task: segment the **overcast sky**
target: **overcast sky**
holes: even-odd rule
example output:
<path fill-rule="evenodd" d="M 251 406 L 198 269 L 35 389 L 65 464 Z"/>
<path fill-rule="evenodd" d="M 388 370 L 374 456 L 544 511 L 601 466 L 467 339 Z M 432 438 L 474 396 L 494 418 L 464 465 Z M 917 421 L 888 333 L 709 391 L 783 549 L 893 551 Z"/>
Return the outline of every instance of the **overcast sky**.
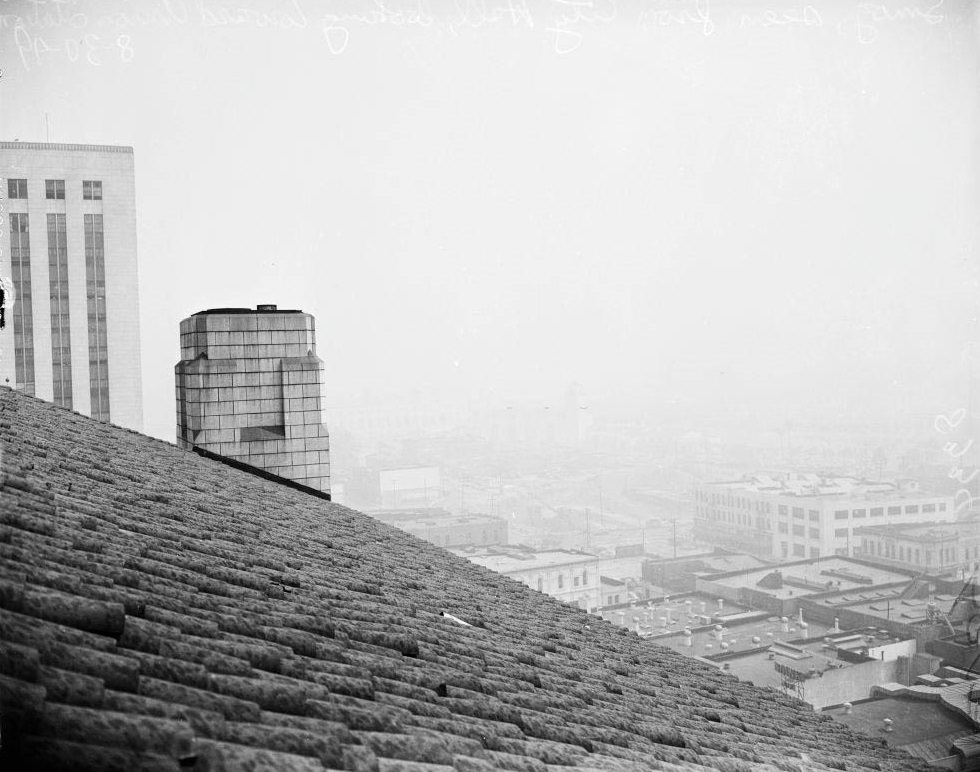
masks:
<path fill-rule="evenodd" d="M 131 145 L 135 148 L 146 432 L 173 441 L 173 379 L 179 319 L 204 308 L 273 302 L 315 314 L 329 409 L 356 408 L 367 391 L 388 402 L 412 392 L 447 400 L 557 397 L 576 379 L 594 402 L 622 401 L 641 409 L 702 414 L 945 412 L 962 402 L 965 360 L 978 291 L 977 250 L 978 25 L 968 0 L 792 3 L 701 0 L 533 0 L 346 2 L 334 0 L 15 2 L 0 2 L 0 139 Z"/>

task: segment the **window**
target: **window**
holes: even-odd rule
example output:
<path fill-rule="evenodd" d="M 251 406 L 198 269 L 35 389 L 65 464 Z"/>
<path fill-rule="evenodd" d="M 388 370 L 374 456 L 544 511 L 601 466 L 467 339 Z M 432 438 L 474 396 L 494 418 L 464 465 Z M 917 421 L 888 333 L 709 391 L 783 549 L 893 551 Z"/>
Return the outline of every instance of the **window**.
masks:
<path fill-rule="evenodd" d="M 28 199 L 27 186 L 27 179 L 8 179 L 8 199 Z"/>
<path fill-rule="evenodd" d="M 588 572 L 587 570 L 583 570 L 582 581 L 583 585 L 587 585 L 588 583 Z"/>
<path fill-rule="evenodd" d="M 285 425 L 268 425 L 266 426 L 242 427 L 238 438 L 242 442 L 267 441 L 273 441 L 285 439 Z M 89 322 L 90 350 L 90 363 L 92 355 L 91 349 L 92 343 L 92 319 L 90 314 Z M 95 404 L 95 395 L 93 390 L 93 417 L 95 417 L 94 412 Z"/>
<path fill-rule="evenodd" d="M 899 546 L 899 560 L 904 562 L 905 558 L 905 550 L 903 546 Z"/>
<path fill-rule="evenodd" d="M 102 214 L 84 214 L 84 223 L 86 274 L 86 283 L 91 411 L 91 417 L 100 421 L 110 421 L 106 312 L 103 218 Z M 242 429 L 242 440 L 245 441 L 245 429 Z M 284 428 L 280 437 L 285 436 Z"/>
<path fill-rule="evenodd" d="M 102 200 L 102 181 L 83 181 L 83 200 Z"/>
<path fill-rule="evenodd" d="M 849 512 L 846 510 L 838 510 L 834 512 L 834 520 L 845 520 L 848 518 Z"/>
<path fill-rule="evenodd" d="M 812 539 L 820 539 L 820 529 L 811 527 L 809 530 L 809 537 Z"/>
<path fill-rule="evenodd" d="M 819 522 L 820 514 L 818 510 L 809 510 L 808 514 L 810 522 Z"/>
<path fill-rule="evenodd" d="M 819 558 L 820 554 L 820 552 L 819 548 L 814 547 L 810 547 L 810 557 L 813 558 Z"/>
<path fill-rule="evenodd" d="M 788 545 L 785 541 L 780 543 L 781 549 L 781 556 L 784 558 L 788 556 Z"/>
<path fill-rule="evenodd" d="M 919 511 L 919 505 L 907 505 L 905 508 L 905 512 L 908 514 L 917 514 Z"/>
<path fill-rule="evenodd" d="M 792 532 L 794 536 L 804 536 L 805 532 L 804 526 L 800 525 L 793 525 Z"/>
<path fill-rule="evenodd" d="M 72 373 L 70 331 L 69 290 L 67 256 L 67 240 L 65 214 L 47 214 L 50 301 L 53 393 L 53 402 L 69 409 L 73 407 L 72 390 Z"/>
<path fill-rule="evenodd" d="M 45 180 L 45 195 L 46 199 L 53 200 L 59 199 L 64 201 L 65 197 L 65 189 L 64 180 Z"/>
<path fill-rule="evenodd" d="M 842 538 L 847 537 L 848 533 L 848 528 L 839 528 L 834 530 L 834 534 L 835 538 Z"/>
<path fill-rule="evenodd" d="M 538 577 L 536 582 L 537 586 L 537 591 L 539 592 L 543 592 L 543 579 L 540 577 Z"/>
<path fill-rule="evenodd" d="M 803 545 L 799 544 L 793 544 L 793 555 L 797 557 L 805 557 L 805 549 Z"/>
<path fill-rule="evenodd" d="M 35 377 L 31 269 L 29 234 L 29 215 L 25 213 L 11 213 L 9 217 L 10 229 L 10 253 L 12 278 L 16 301 L 12 309 L 14 341 L 14 360 L 15 388 L 29 395 L 35 395 Z"/>
<path fill-rule="evenodd" d="M 920 561 L 920 551 L 917 547 L 914 551 L 914 561 L 917 565 Z"/>
<path fill-rule="evenodd" d="M 888 515 L 897 515 L 901 514 L 901 506 L 889 506 L 888 509 Z"/>
<path fill-rule="evenodd" d="M 804 511 L 802 507 L 792 507 L 792 513 L 793 517 L 797 519 L 802 519 L 804 516 Z"/>
<path fill-rule="evenodd" d="M 559 573 L 557 578 L 558 588 L 559 589 L 563 589 L 564 587 L 564 577 L 563 575 Z"/>
<path fill-rule="evenodd" d="M 946 510 L 946 503 L 939 503 L 938 506 L 940 512 L 945 512 Z"/>
<path fill-rule="evenodd" d="M 784 534 L 788 534 L 788 524 L 784 522 L 778 522 L 778 532 Z"/>
<path fill-rule="evenodd" d="M 870 513 L 871 517 L 878 517 L 883 516 L 884 512 L 883 508 L 880 507 L 876 508 L 871 508 Z"/>
<path fill-rule="evenodd" d="M 580 578 L 576 575 L 573 579 L 573 585 L 574 587 L 578 587 L 580 582 Z"/>
<path fill-rule="evenodd" d="M 922 504 L 922 513 L 931 513 L 936 511 L 936 505 L 932 503 Z"/>
<path fill-rule="evenodd" d="M 852 511 L 852 518 L 864 518 L 867 513 L 867 509 L 856 509 Z"/>
<path fill-rule="evenodd" d="M 782 504 L 778 505 L 778 514 L 783 515 L 788 515 L 788 509 L 787 505 L 783 505 Z"/>

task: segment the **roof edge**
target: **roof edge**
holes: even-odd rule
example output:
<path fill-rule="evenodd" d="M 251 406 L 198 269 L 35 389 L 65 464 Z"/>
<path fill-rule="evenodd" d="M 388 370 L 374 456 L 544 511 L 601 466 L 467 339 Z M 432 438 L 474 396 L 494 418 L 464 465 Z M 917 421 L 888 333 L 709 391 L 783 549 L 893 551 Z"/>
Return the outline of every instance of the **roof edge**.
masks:
<path fill-rule="evenodd" d="M 122 153 L 131 155 L 135 152 L 132 146 L 61 143 L 24 142 L 16 141 L 0 141 L 0 150 L 44 150 L 67 151 L 108 152 Z"/>

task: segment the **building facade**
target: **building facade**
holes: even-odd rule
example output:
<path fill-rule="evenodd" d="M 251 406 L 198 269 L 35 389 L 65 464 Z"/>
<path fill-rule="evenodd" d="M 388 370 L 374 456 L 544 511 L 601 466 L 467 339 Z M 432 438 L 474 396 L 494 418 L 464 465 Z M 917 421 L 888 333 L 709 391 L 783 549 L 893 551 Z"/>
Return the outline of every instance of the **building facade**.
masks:
<path fill-rule="evenodd" d="M 856 530 L 856 535 L 860 542 L 860 553 L 862 558 L 884 565 L 905 566 L 931 575 L 964 578 L 980 570 L 980 522 L 975 520 L 944 523 L 918 523 L 870 526 Z"/>
<path fill-rule="evenodd" d="M 826 477 L 814 474 L 754 475 L 735 481 L 699 484 L 695 490 L 695 538 L 718 547 L 745 552 L 765 559 L 795 560 L 833 555 L 854 555 L 860 553 L 860 538 L 854 530 L 869 525 L 918 522 L 924 520 L 942 521 L 953 518 L 954 504 L 952 496 L 924 494 L 914 482 L 871 482 L 849 477 Z"/>
<path fill-rule="evenodd" d="M 132 147 L 10 142 L 0 142 L 0 156 L 6 211 L 2 230 L 5 249 L 0 252 L 0 275 L 11 278 L 14 302 L 6 302 L 6 325 L 0 331 L 0 381 L 16 389 L 96 418 L 140 431 L 143 425 L 136 234 L 134 159 Z"/>
<path fill-rule="evenodd" d="M 316 356 L 314 318 L 300 311 L 281 311 L 274 305 L 261 305 L 254 309 L 218 309 L 201 311 L 180 323 L 181 360 L 175 367 L 177 411 L 177 445 L 187 448 L 197 447 L 261 469 L 325 493 L 330 493 L 329 435 L 322 414 L 322 382 L 323 362 Z"/>
<path fill-rule="evenodd" d="M 479 550 L 454 550 L 455 554 L 465 557 L 473 562 L 517 580 L 533 589 L 550 595 L 561 601 L 593 613 L 599 613 L 603 604 L 599 559 L 594 555 L 572 550 L 535 550 L 523 547 L 514 546 Z"/>

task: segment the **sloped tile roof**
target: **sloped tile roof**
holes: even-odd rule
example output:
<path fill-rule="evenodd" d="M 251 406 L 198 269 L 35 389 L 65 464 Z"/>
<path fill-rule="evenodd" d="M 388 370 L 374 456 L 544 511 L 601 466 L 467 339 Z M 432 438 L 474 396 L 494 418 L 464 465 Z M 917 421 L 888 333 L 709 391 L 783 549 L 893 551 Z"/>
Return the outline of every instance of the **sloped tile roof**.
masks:
<path fill-rule="evenodd" d="M 923 770 L 922 763 L 816 713 L 791 698 L 735 681 L 712 667 L 651 643 L 369 517 L 118 427 L 106 425 L 3 388 L 0 392 L 0 557 L 0 704 L 3 769 L 142 770 L 363 770 L 373 772 L 476 772 L 492 769 L 551 772 L 570 767 L 597 770 Z"/>

